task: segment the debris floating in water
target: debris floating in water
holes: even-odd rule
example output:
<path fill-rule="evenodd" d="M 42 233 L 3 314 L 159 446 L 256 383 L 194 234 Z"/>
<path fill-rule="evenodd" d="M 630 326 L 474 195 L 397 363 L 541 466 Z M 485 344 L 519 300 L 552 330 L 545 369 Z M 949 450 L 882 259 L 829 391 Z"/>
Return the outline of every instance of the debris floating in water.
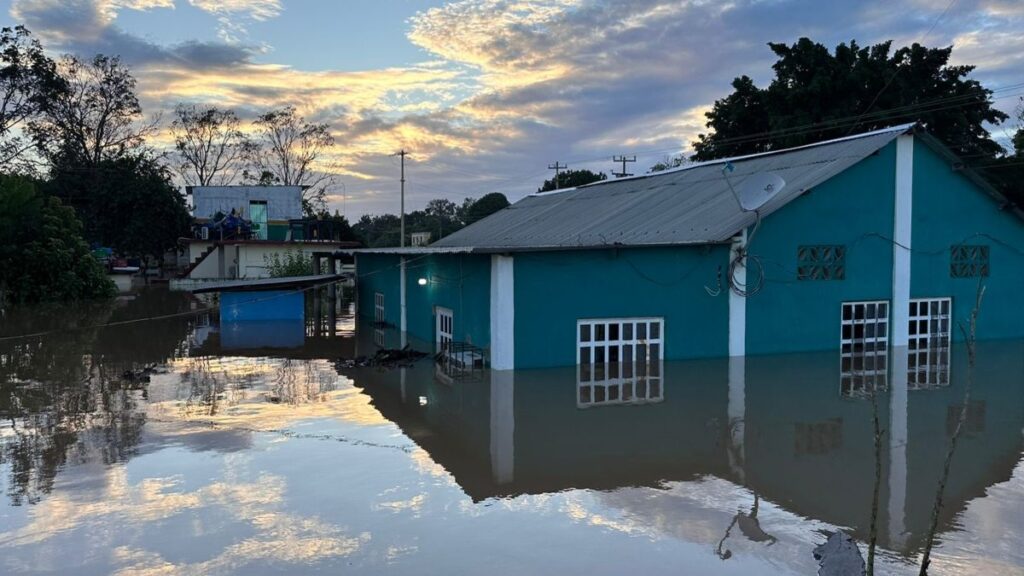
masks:
<path fill-rule="evenodd" d="M 402 367 L 409 367 L 415 362 L 429 355 L 427 354 L 407 347 L 402 349 L 384 349 L 378 350 L 372 357 L 360 356 L 355 358 L 338 360 L 336 363 L 338 367 L 345 368 L 377 367 L 386 369 L 390 369 Z"/>
<path fill-rule="evenodd" d="M 839 531 L 830 535 L 826 542 L 816 547 L 813 551 L 813 556 L 819 563 L 818 576 L 862 576 L 865 572 L 865 563 L 858 547 L 851 537 L 843 531 Z"/>

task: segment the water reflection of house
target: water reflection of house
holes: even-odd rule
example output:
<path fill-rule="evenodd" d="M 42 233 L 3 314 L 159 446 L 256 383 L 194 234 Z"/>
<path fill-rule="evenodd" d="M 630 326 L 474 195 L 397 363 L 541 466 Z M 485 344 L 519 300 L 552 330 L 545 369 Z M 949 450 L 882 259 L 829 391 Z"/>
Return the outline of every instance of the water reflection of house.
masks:
<path fill-rule="evenodd" d="M 328 252 L 343 247 L 359 244 L 340 240 L 341 227 L 329 219 L 303 218 L 302 186 L 195 186 L 186 188 L 192 199 L 195 224 L 193 238 L 182 239 L 186 247 L 183 277 L 194 279 L 259 278 L 269 276 L 267 260 L 275 257 L 284 258 L 287 253 L 300 253 L 308 256 L 314 252 Z"/>
<path fill-rule="evenodd" d="M 979 281 L 985 281 L 987 317 L 978 327 L 981 340 L 1024 337 L 1024 308 L 1016 302 L 1024 281 L 1024 232 L 1018 212 L 936 140 L 915 126 L 907 125 L 787 150 L 691 165 L 675 170 L 528 196 L 514 205 L 423 248 L 358 250 L 359 311 L 367 316 L 376 311 L 408 338 L 435 346 L 444 339 L 467 342 L 488 350 L 493 367 L 500 369 L 562 366 L 602 361 L 589 353 L 636 362 L 829 350 L 842 352 L 848 393 L 888 386 L 893 361 L 914 387 L 942 386 L 948 379 L 948 346 L 963 337 L 953 327 L 970 315 Z M 890 347 L 909 350 L 905 356 L 890 357 Z M 442 317 L 453 330 L 442 335 Z"/>
<path fill-rule="evenodd" d="M 573 368 L 488 372 L 482 380 L 444 381 L 434 378 L 429 360 L 404 370 L 343 369 L 372 399 L 373 405 L 430 454 L 474 500 L 513 495 L 550 493 L 572 488 L 606 490 L 690 480 L 710 475 L 742 485 L 761 497 L 798 515 L 851 529 L 859 540 L 868 538 L 875 464 L 872 404 L 841 394 L 838 352 L 664 363 L 661 401 L 638 405 L 580 406 L 581 380 Z M 888 437 L 882 447 L 880 542 L 886 547 L 910 555 L 919 551 L 930 520 L 932 505 L 948 443 L 947 413 L 958 408 L 966 378 L 962 347 L 955 347 L 950 386 L 913 391 L 906 396 L 879 394 L 880 419 Z M 954 460 L 940 521 L 940 531 L 954 529 L 956 515 L 993 485 L 1009 479 L 1024 447 L 1020 432 L 1024 422 L 1024 397 L 1012 383 L 1024 378 L 1024 349 L 1017 343 L 990 343 L 980 348 L 973 421 Z M 374 346 L 365 333 L 358 339 L 362 348 Z M 888 434 L 900 445 L 890 445 Z"/>

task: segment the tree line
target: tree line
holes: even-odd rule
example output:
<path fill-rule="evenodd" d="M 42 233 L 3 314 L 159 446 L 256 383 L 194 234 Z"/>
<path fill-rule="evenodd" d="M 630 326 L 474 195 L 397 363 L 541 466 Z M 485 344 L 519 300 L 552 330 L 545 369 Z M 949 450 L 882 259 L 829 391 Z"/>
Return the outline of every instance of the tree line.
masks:
<path fill-rule="evenodd" d="M 465 198 L 461 205 L 446 199 L 432 199 L 423 210 L 417 210 L 406 214 L 406 245 L 410 243 L 410 234 L 418 232 L 429 232 L 433 241 L 453 233 L 510 205 L 505 195 L 499 192 L 493 192 L 478 198 Z M 399 215 L 391 214 L 363 215 L 352 227 L 354 232 L 367 247 L 391 247 L 400 245 L 401 223 Z"/>
<path fill-rule="evenodd" d="M 291 106 L 266 111 L 247 124 L 232 110 L 204 104 L 179 103 L 169 124 L 143 114 L 135 78 L 117 56 L 99 54 L 89 59 L 67 54 L 52 60 L 29 31 L 20 26 L 0 31 L 0 302 L 87 298 L 109 295 L 111 288 L 89 252 L 89 244 L 109 247 L 124 255 L 160 257 L 189 232 L 191 217 L 173 178 L 177 176 L 188 185 L 277 184 L 304 186 L 303 203 L 306 214 L 345 220 L 327 213 L 325 197 L 333 181 L 329 151 L 336 142 L 327 124 L 309 120 Z M 1010 116 L 993 107 L 993 92 L 969 77 L 975 67 L 949 64 L 952 48 L 928 48 L 918 44 L 893 50 L 890 41 L 867 47 L 841 43 L 834 50 L 803 37 L 792 45 L 769 43 L 776 58 L 773 80 L 761 88 L 748 75 L 735 78 L 731 93 L 716 101 L 707 115 L 707 131 L 696 138 L 691 156 L 666 157 L 650 170 L 668 169 L 690 162 L 780 149 L 912 121 L 921 122 L 969 165 L 978 169 L 1017 206 L 1024 206 L 1024 100 L 1017 110 L 1011 150 L 1004 150 L 985 128 L 1010 122 Z M 509 204 L 503 195 L 496 193 L 458 204 L 441 198 L 407 215 L 407 232 L 430 232 L 436 240 Z M 354 235 L 370 246 L 399 245 L 399 218 L 394 215 L 365 216 L 351 227 Z M 605 174 L 573 169 L 543 182 L 539 192 L 578 186 L 605 179 Z M 165 126 L 174 140 L 172 150 L 160 150 L 150 143 Z"/>
<path fill-rule="evenodd" d="M 90 59 L 68 54 L 50 59 L 39 41 L 23 26 L 0 28 L 0 264 L 0 303 L 108 297 L 113 289 L 88 246 L 107 246 L 123 256 L 161 259 L 165 253 L 176 248 L 179 237 L 189 235 L 192 218 L 174 179 L 176 174 L 188 185 L 244 184 L 304 186 L 303 205 L 308 215 L 336 218 L 327 214 L 325 196 L 334 179 L 325 165 L 334 138 L 326 124 L 308 121 L 291 105 L 258 114 L 248 131 L 241 130 L 241 121 L 233 111 L 211 106 L 184 103 L 177 106 L 168 127 L 174 143 L 172 150 L 161 150 L 150 143 L 164 126 L 159 117 L 146 117 L 139 100 L 136 78 L 118 56 L 98 54 Z"/>
<path fill-rule="evenodd" d="M 1024 206 L 1024 102 L 1016 108 L 1012 149 L 1006 150 L 993 139 L 986 126 L 1000 126 L 1012 118 L 993 106 L 993 91 L 969 77 L 975 66 L 948 64 L 954 47 L 930 48 L 917 44 L 893 50 L 891 40 L 863 48 L 854 41 L 839 44 L 832 50 L 805 37 L 792 44 L 768 43 L 768 47 L 776 57 L 773 79 L 763 88 L 747 75 L 734 78 L 731 93 L 715 102 L 705 115 L 707 132 L 698 135 L 692 145 L 693 155 L 666 158 L 651 168 L 654 172 L 700 161 L 778 150 L 911 122 L 918 122 L 1019 206 Z"/>

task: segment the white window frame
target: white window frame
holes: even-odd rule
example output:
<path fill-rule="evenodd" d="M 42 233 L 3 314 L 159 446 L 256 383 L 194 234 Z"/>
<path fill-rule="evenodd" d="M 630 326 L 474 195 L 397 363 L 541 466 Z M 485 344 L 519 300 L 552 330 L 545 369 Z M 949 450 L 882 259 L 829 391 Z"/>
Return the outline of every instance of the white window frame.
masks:
<path fill-rule="evenodd" d="M 448 308 L 437 306 L 435 309 L 435 340 L 436 352 L 440 353 L 442 352 L 447 353 L 454 339 L 454 314 L 452 310 Z"/>
<path fill-rule="evenodd" d="M 385 321 L 385 304 L 384 295 L 379 292 L 374 292 L 374 344 L 381 348 L 385 348 L 385 333 L 382 327 Z"/>
<path fill-rule="evenodd" d="M 578 319 L 576 328 L 577 342 L 576 352 L 577 366 L 577 407 L 584 408 L 601 405 L 650 403 L 664 400 L 663 368 L 665 333 L 665 323 L 663 317 Z M 652 346 L 656 346 L 657 354 L 651 352 Z M 637 358 L 642 352 L 643 358 Z"/>
<path fill-rule="evenodd" d="M 383 323 L 385 320 L 385 314 L 384 295 L 377 291 L 374 295 L 374 319 L 375 323 Z"/>
<path fill-rule="evenodd" d="M 891 302 L 883 300 L 873 301 L 851 301 L 842 303 L 840 313 L 840 390 L 843 395 L 850 396 L 888 388 L 889 348 L 890 327 L 892 317 Z"/>
<path fill-rule="evenodd" d="M 912 299 L 909 304 L 908 349 L 908 388 L 913 389 L 922 389 L 948 386 L 950 382 L 950 356 L 952 325 L 952 299 L 948 297 L 942 298 L 930 298 Z"/>

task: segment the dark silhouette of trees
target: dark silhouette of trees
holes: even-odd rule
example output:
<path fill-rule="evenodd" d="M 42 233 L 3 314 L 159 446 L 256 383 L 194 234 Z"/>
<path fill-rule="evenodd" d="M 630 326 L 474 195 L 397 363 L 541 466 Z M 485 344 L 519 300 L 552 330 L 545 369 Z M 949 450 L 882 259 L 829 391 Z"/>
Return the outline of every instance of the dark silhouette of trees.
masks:
<path fill-rule="evenodd" d="M 46 56 L 39 41 L 23 25 L 12 28 L 7 27 L 0 29 L 0 165 L 6 173 L 31 173 L 36 171 L 29 153 L 36 143 L 23 132 L 33 120 L 38 119 L 43 110 L 49 107 L 51 100 L 62 92 L 63 85 L 54 62 Z"/>
<path fill-rule="evenodd" d="M 465 225 L 471 224 L 511 205 L 504 194 L 498 192 L 494 192 L 485 195 L 470 205 L 466 211 L 463 221 Z"/>
<path fill-rule="evenodd" d="M 918 120 L 956 153 L 966 158 L 994 158 L 1003 151 L 983 127 L 985 123 L 998 124 L 1008 117 L 991 105 L 991 91 L 968 77 L 975 67 L 948 65 L 952 48 L 928 48 L 917 44 L 892 51 L 890 41 L 863 48 L 855 42 L 839 44 L 834 51 L 807 38 L 801 38 L 795 44 L 770 43 L 769 47 L 778 58 L 773 67 L 776 76 L 766 88 L 760 88 L 746 75 L 733 80 L 733 92 L 716 102 L 707 114 L 709 133 L 699 135 L 694 145 L 696 161 L 781 149 Z"/>
<path fill-rule="evenodd" d="M 47 99 L 40 118 L 31 124 L 30 131 L 44 156 L 53 164 L 96 167 L 103 161 L 140 153 L 145 144 L 145 139 L 155 131 L 156 122 L 144 123 L 142 110 L 135 92 L 136 80 L 118 56 L 111 57 L 100 54 L 89 60 L 83 60 L 75 56 L 64 56 L 57 65 L 63 88 Z"/>
<path fill-rule="evenodd" d="M 239 119 L 232 110 L 226 110 L 213 106 L 198 106 L 194 104 L 179 104 L 175 109 L 175 118 L 170 127 L 174 139 L 177 158 L 176 168 L 187 185 L 207 186 L 232 184 L 237 182 L 244 168 L 243 163 L 250 144 L 246 136 L 239 128 Z"/>
<path fill-rule="evenodd" d="M 582 169 L 580 170 L 568 170 L 560 173 L 554 178 L 544 181 L 538 192 L 545 192 L 557 189 L 571 188 L 580 186 L 607 179 L 607 175 L 603 173 L 595 173 L 589 170 Z"/>
<path fill-rule="evenodd" d="M 182 195 L 172 183 L 168 168 L 145 154 L 102 160 L 97 166 L 87 167 L 60 164 L 54 167 L 52 180 L 46 184 L 46 189 L 55 196 L 72 199 L 77 212 L 85 224 L 86 238 L 127 255 L 142 257 L 149 255 L 161 260 L 165 252 L 176 248 L 178 239 L 188 235 L 192 219 Z"/>
<path fill-rule="evenodd" d="M 256 132 L 249 155 L 252 169 L 248 174 L 250 180 L 262 182 L 270 181 L 282 185 L 305 187 L 302 198 L 303 206 L 308 214 L 314 214 L 326 208 L 326 190 L 334 182 L 333 175 L 322 165 L 327 151 L 334 145 L 334 138 L 326 123 L 311 123 L 299 114 L 294 107 L 289 106 L 262 114 L 255 120 Z"/>
<path fill-rule="evenodd" d="M 31 181 L 15 176 L 0 176 L 0 307 L 6 302 L 35 302 L 43 300 L 74 300 L 109 297 L 115 293 L 113 285 L 83 239 L 81 224 L 72 209 L 62 205 L 58 199 L 39 194 Z"/>

